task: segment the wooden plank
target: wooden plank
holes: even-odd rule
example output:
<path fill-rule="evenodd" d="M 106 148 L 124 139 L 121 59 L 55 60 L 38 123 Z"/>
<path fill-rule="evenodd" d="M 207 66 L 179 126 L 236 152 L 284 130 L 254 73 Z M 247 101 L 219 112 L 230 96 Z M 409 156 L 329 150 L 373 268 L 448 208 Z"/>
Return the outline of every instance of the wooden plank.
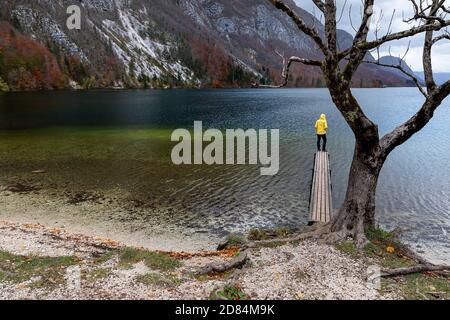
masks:
<path fill-rule="evenodd" d="M 323 172 L 324 160 L 323 154 L 324 153 L 320 152 L 320 160 L 321 158 L 320 164 L 318 169 L 319 171 L 320 187 L 319 200 L 320 198 L 319 204 L 319 208 L 318 217 L 319 217 L 318 221 L 322 221 L 322 215 L 324 210 L 324 206 L 325 202 L 324 201 L 325 197 L 324 178 Z"/>
<path fill-rule="evenodd" d="M 310 198 L 310 202 L 309 206 L 310 210 L 310 220 L 313 220 L 314 218 L 315 207 L 315 203 L 316 191 L 315 193 L 317 183 L 315 178 L 316 174 L 316 166 L 318 158 L 316 153 L 315 155 L 313 171 L 312 172 L 312 180 Z"/>
<path fill-rule="evenodd" d="M 315 159 L 313 171 L 313 185 L 311 193 L 311 203 L 310 208 L 311 218 L 312 222 L 316 217 L 315 218 L 317 195 L 317 191 L 316 193 L 318 183 L 316 177 L 317 173 L 316 168 L 318 161 L 318 154 L 316 154 Z"/>
<path fill-rule="evenodd" d="M 321 218 L 320 213 L 321 215 L 321 211 L 322 201 L 321 203 L 322 197 L 322 189 L 321 170 L 320 170 L 322 163 L 323 159 L 320 152 L 318 155 L 318 159 L 319 158 L 317 169 L 317 178 L 318 184 L 317 193 L 316 212 L 316 218 L 315 216 L 316 221 L 320 221 Z"/>
<path fill-rule="evenodd" d="M 327 183 L 328 181 L 326 172 L 327 162 L 326 156 L 325 152 L 322 152 L 322 167 L 320 168 L 322 176 L 322 209 L 320 213 L 320 221 L 326 222 L 327 207 L 328 193 Z"/>
<path fill-rule="evenodd" d="M 326 186 L 327 195 L 326 200 L 327 208 L 324 219 L 327 222 L 329 222 L 330 218 L 330 213 L 331 209 L 330 208 L 330 202 L 329 200 L 331 196 L 331 194 L 329 191 L 330 180 L 329 171 L 329 162 L 328 155 L 326 155 L 327 159 L 326 160 L 326 165 L 324 169 L 324 173 L 326 177 Z"/>
<path fill-rule="evenodd" d="M 316 213 L 317 193 L 317 183 L 318 185 L 317 178 L 317 164 L 319 159 L 319 155 L 317 152 L 314 157 L 313 177 L 311 193 L 311 201 L 309 206 L 310 212 L 310 221 L 312 222 L 316 220 Z"/>
<path fill-rule="evenodd" d="M 321 218 L 317 216 L 320 211 L 320 180 L 319 176 L 320 170 L 319 172 L 320 162 L 321 158 L 319 152 L 317 155 L 318 160 L 316 165 L 317 165 L 315 169 L 315 177 L 317 184 L 316 189 L 315 193 L 316 191 L 315 208 L 313 220 L 315 221 L 319 221 L 317 220 Z"/>
<path fill-rule="evenodd" d="M 329 179 L 328 187 L 329 197 L 329 212 L 328 221 L 331 221 L 331 218 L 333 213 L 332 188 L 331 171 L 329 155 L 327 153 L 327 164 L 328 162 L 327 172 Z"/>
<path fill-rule="evenodd" d="M 326 210 L 326 197 L 327 193 L 326 182 L 326 176 L 324 173 L 324 169 L 326 166 L 326 156 L 325 158 L 323 151 L 322 154 L 322 164 L 321 168 L 322 184 L 322 201 L 321 216 L 321 220 L 322 222 L 324 218 L 324 214 Z"/>
<path fill-rule="evenodd" d="M 324 186 L 326 190 L 326 195 L 327 193 L 326 200 L 325 198 L 327 208 L 326 209 L 323 220 L 326 222 L 329 222 L 330 218 L 330 202 L 329 200 L 331 196 L 331 194 L 329 191 L 330 180 L 329 171 L 329 161 L 328 154 L 323 155 L 326 157 L 326 165 L 324 168 L 324 174 L 326 178 L 326 182 Z"/>
<path fill-rule="evenodd" d="M 321 196 L 321 187 L 320 172 L 320 168 L 322 160 L 321 154 L 319 152 L 318 155 L 318 161 L 316 169 L 317 191 L 316 189 L 316 200 L 315 207 L 316 205 L 315 212 L 314 221 L 320 221 L 320 216 Z"/>
<path fill-rule="evenodd" d="M 317 221 L 317 208 L 318 182 L 317 175 L 318 173 L 319 153 L 315 153 L 315 159 L 313 171 L 313 180 L 311 198 L 310 212 L 311 216 L 310 218 L 311 222 Z"/>
<path fill-rule="evenodd" d="M 325 223 L 331 221 L 332 207 L 331 178 L 329 160 L 329 155 L 325 152 L 317 152 L 315 156 L 312 182 L 311 187 L 310 212 L 310 218 L 311 222 L 320 222 Z"/>
<path fill-rule="evenodd" d="M 313 220 L 317 221 L 318 217 L 317 215 L 319 211 L 318 208 L 319 192 L 320 184 L 318 178 L 318 170 L 320 162 L 320 156 L 317 152 L 316 157 L 317 159 L 314 170 L 315 172 L 315 176 L 314 178 L 316 182 L 315 184 L 316 186 L 314 193 L 314 203 Z"/>

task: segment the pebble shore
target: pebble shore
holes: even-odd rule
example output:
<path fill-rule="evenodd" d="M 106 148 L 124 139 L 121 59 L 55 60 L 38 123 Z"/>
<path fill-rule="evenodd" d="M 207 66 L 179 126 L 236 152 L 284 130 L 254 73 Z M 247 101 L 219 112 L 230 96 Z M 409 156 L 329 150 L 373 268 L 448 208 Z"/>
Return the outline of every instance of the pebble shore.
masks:
<path fill-rule="evenodd" d="M 224 261 L 231 258 L 225 255 L 217 254 L 180 255 L 180 266 L 168 273 L 163 274 L 150 268 L 142 262 L 135 263 L 126 268 L 120 267 L 117 257 L 113 256 L 108 260 L 95 264 L 89 262 L 106 251 L 122 247 L 120 243 L 112 240 L 81 235 L 71 234 L 63 229 L 47 228 L 41 225 L 12 223 L 3 221 L 0 225 L 0 250 L 22 256 L 37 256 L 48 257 L 71 256 L 77 257 L 81 263 L 66 269 L 67 282 L 54 287 L 32 285 L 40 279 L 29 279 L 21 283 L 11 283 L 0 280 L 0 300 L 11 299 L 137 299 L 142 300 L 165 299 L 208 299 L 212 292 L 229 284 L 231 277 L 219 275 L 198 278 L 191 275 L 197 270 L 210 263 Z M 232 274 L 233 282 L 251 299 L 292 299 L 297 300 L 320 299 L 399 299 L 398 295 L 393 292 L 381 294 L 368 283 L 367 262 L 357 260 L 331 246 L 310 241 L 305 241 L 299 244 L 288 244 L 274 248 L 252 248 L 249 253 L 250 263 L 243 269 Z M 142 283 L 139 279 L 149 274 L 158 279 L 169 278 L 177 281 L 157 281 Z M 70 285 L 70 273 L 77 272 L 82 275 L 77 286 Z"/>

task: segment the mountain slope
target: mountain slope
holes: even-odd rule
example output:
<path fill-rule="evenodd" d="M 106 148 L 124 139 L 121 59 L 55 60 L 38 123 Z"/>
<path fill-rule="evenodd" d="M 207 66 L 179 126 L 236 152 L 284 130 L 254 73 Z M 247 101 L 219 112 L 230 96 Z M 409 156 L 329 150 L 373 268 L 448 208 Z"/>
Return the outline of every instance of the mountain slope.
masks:
<path fill-rule="evenodd" d="M 415 73 L 411 68 L 405 61 L 398 57 L 390 56 L 383 56 L 377 61 L 380 63 L 384 65 L 393 66 L 400 66 L 403 70 L 409 74 L 414 76 L 416 74 Z M 413 80 L 406 74 L 402 71 L 398 69 L 395 68 L 385 67 L 385 71 L 394 75 L 401 78 L 404 78 L 407 83 L 408 86 L 413 86 L 415 85 Z M 422 78 L 421 77 L 418 81 L 423 82 Z"/>
<path fill-rule="evenodd" d="M 5 80 L 0 79 L 0 82 L 6 81 L 9 84 L 2 89 L 5 90 L 10 87 L 20 90 L 24 90 L 28 89 L 35 90 L 41 90 L 60 89 L 64 88 L 64 77 L 59 67 L 55 58 L 45 46 L 24 36 L 19 34 L 8 24 L 4 22 L 0 24 L 0 75 L 6 75 Z"/>
<path fill-rule="evenodd" d="M 64 78 L 66 87 L 153 87 L 176 86 L 247 86 L 254 81 L 266 83 L 279 81 L 282 65 L 280 57 L 276 54 L 276 50 L 288 56 L 293 54 L 309 58 L 320 58 L 320 54 L 310 39 L 301 33 L 289 18 L 274 8 L 267 0 L 91 0 L 75 1 L 82 9 L 82 30 L 68 30 L 66 26 L 66 8 L 75 2 L 67 0 L 5 0 L 0 11 L 0 18 L 14 27 L 16 32 L 45 47 L 52 53 Z M 354 86 L 399 86 L 408 84 L 404 78 L 371 65 L 363 65 L 354 78 Z M 308 87 L 323 86 L 323 80 L 319 69 L 300 65 L 295 68 L 290 80 L 291 85 Z M 323 33 L 323 26 L 311 15 L 298 7 L 290 0 L 286 0 L 308 24 L 313 24 Z M 348 33 L 339 30 L 339 43 L 342 48 L 350 46 L 352 39 Z M 23 89 L 23 86 L 12 84 L 11 89 Z M 0 75 L 8 82 L 8 73 Z"/>
<path fill-rule="evenodd" d="M 450 72 L 435 72 L 434 75 L 434 77 L 436 84 L 441 85 L 450 80 Z M 415 73 L 424 83 L 425 76 L 423 71 L 416 71 Z"/>

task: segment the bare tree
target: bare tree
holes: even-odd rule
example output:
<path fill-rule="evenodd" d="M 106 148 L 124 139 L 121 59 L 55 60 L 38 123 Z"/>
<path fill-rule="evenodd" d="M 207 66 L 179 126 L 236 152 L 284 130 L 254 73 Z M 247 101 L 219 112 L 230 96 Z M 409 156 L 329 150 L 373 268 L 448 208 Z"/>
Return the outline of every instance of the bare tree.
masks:
<path fill-rule="evenodd" d="M 324 18 L 324 34 L 319 33 L 314 27 L 308 26 L 301 17 L 281 0 L 268 0 L 277 8 L 289 16 L 301 32 L 309 36 L 323 54 L 323 60 L 315 60 L 293 57 L 284 60 L 285 66 L 282 74 L 284 81 L 281 86 L 287 85 L 291 64 L 298 63 L 320 67 L 333 101 L 353 132 L 356 139 L 354 152 L 345 199 L 341 207 L 331 223 L 322 229 L 334 239 L 351 236 L 357 241 L 358 245 L 363 245 L 366 241 L 364 230 L 375 225 L 375 195 L 380 172 L 388 156 L 395 148 L 404 143 L 428 123 L 436 110 L 450 93 L 450 80 L 440 86 L 434 82 L 431 57 L 433 44 L 449 38 L 448 34 L 442 32 L 450 23 L 446 16 L 450 12 L 449 1 L 443 0 L 410 0 L 414 9 L 414 16 L 404 21 L 415 22 L 414 26 L 399 32 L 392 32 L 390 25 L 386 34 L 369 41 L 370 22 L 374 14 L 373 8 L 375 0 L 364 0 L 360 27 L 356 28 L 352 46 L 340 51 L 337 41 L 337 6 L 335 0 L 312 0 Z M 419 34 L 424 34 L 423 59 L 426 87 L 422 88 L 419 82 L 413 75 L 406 74 L 413 78 L 425 97 L 425 101 L 417 113 L 408 120 L 384 136 L 380 138 L 378 127 L 372 120 L 367 117 L 351 90 L 352 79 L 359 66 L 366 62 L 365 57 L 372 51 L 389 42 L 414 36 Z M 395 68 L 402 69 L 400 65 Z"/>

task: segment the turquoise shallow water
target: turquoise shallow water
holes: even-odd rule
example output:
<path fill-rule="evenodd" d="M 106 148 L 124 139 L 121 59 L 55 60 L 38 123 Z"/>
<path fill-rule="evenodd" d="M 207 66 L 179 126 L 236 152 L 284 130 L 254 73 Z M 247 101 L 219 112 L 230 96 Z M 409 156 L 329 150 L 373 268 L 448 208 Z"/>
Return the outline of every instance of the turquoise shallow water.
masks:
<path fill-rule="evenodd" d="M 118 187 L 125 193 L 131 193 L 149 205 L 144 215 L 152 215 L 154 207 L 163 207 L 172 213 L 166 220 L 195 232 L 216 233 L 247 230 L 253 227 L 291 226 L 306 222 L 313 154 L 315 147 L 314 122 L 320 113 L 326 113 L 329 121 L 329 149 L 331 157 L 334 205 L 338 206 L 343 198 L 354 143 L 352 134 L 333 105 L 325 89 L 285 89 L 281 90 L 198 90 L 57 92 L 0 94 L 0 164 L 3 169 L 0 175 L 0 182 L 6 184 L 29 173 L 32 168 L 44 168 L 49 172 L 41 182 L 48 188 L 56 187 L 107 191 Z M 427 127 L 391 155 L 382 173 L 377 198 L 377 213 L 380 223 L 387 228 L 401 227 L 407 230 L 404 239 L 441 260 L 450 260 L 450 170 L 448 164 L 450 158 L 449 103 L 448 99 L 436 113 L 435 117 Z M 235 128 L 280 129 L 280 173 L 272 178 L 259 176 L 259 166 L 174 166 L 170 160 L 170 152 L 173 145 L 168 138 L 174 128 L 192 128 L 194 120 L 202 120 L 205 128 Z M 417 111 L 423 98 L 417 90 L 412 88 L 356 89 L 355 94 L 367 113 L 379 126 L 381 134 L 386 133 Z"/>

